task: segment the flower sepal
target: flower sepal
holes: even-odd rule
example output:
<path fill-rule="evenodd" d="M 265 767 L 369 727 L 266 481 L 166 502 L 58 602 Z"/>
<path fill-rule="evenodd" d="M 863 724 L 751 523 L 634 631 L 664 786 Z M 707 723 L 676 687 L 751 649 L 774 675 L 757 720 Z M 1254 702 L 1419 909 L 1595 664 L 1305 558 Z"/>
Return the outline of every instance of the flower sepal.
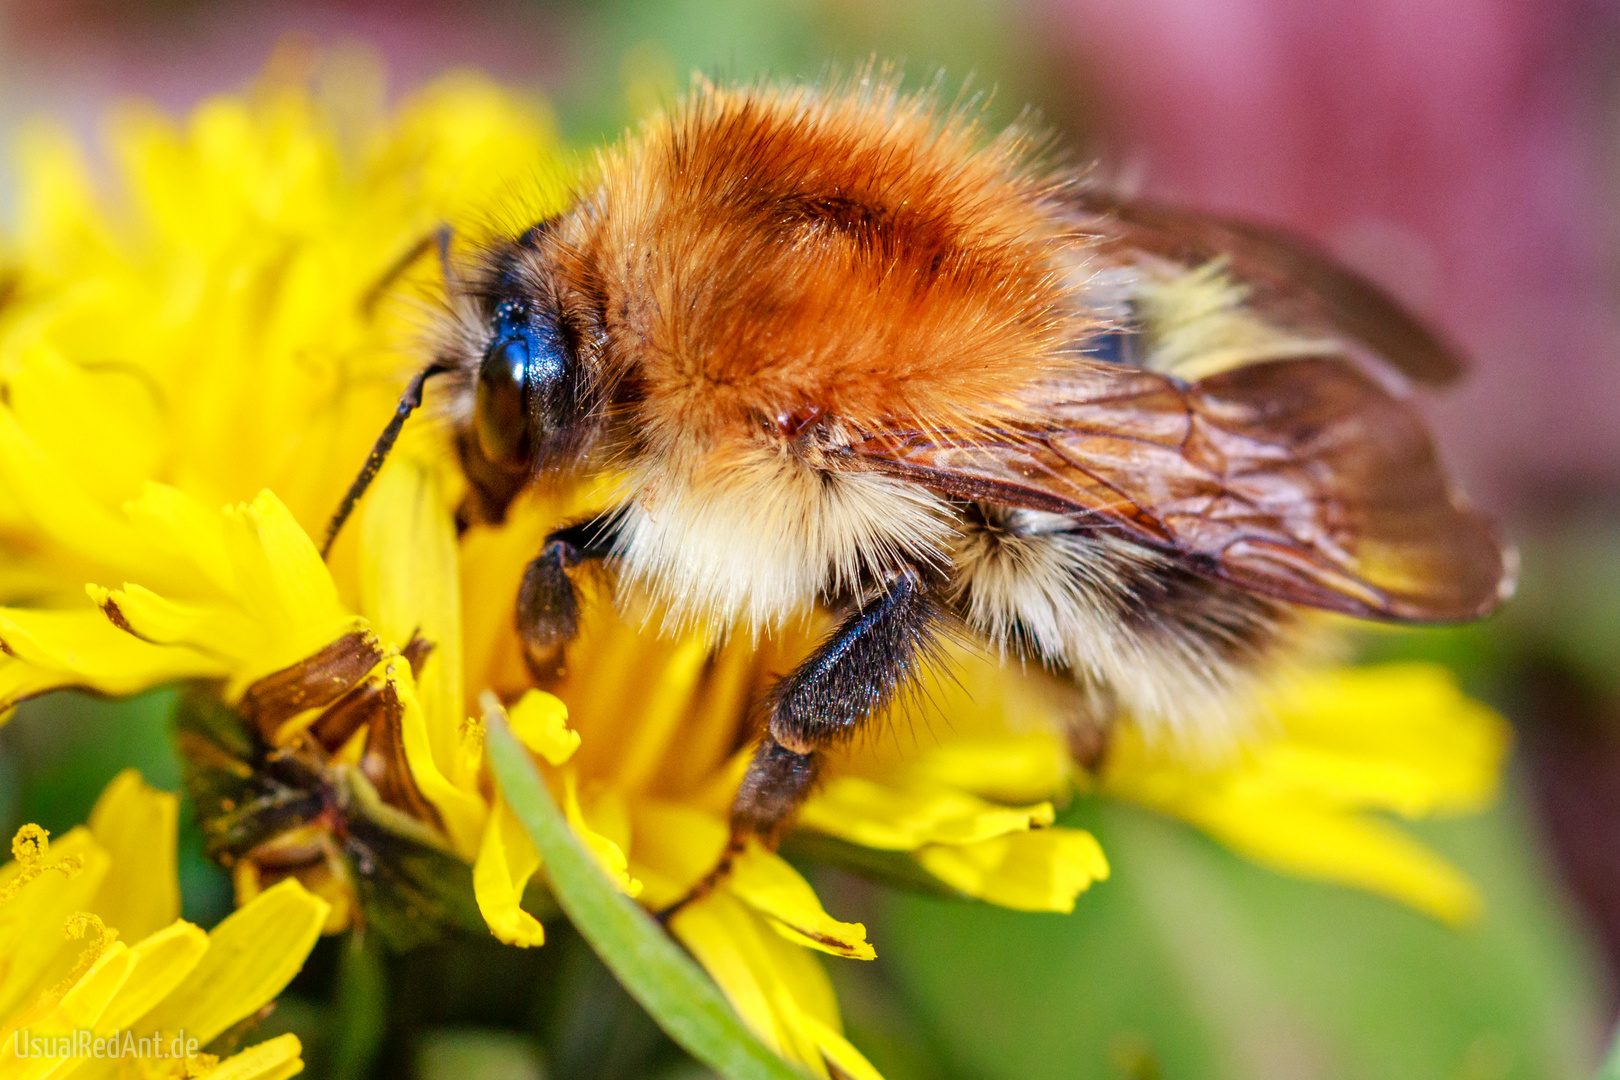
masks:
<path fill-rule="evenodd" d="M 189 791 L 197 807 L 208 854 L 232 871 L 240 903 L 290 876 L 333 905 L 325 930 L 330 934 L 352 927 L 377 934 L 391 949 L 402 951 L 436 940 L 451 928 L 482 934 L 484 924 L 474 900 L 471 871 L 430 817 L 400 758 L 378 761 L 375 746 L 398 746 L 383 729 L 398 725 L 386 691 L 369 692 L 364 679 L 354 689 L 362 701 L 345 709 L 367 713 L 334 755 L 317 736 L 322 717 L 307 725 L 294 745 L 276 748 L 208 686 L 193 686 L 182 700 L 176 720 Z M 361 749 L 357 760 L 342 759 L 356 741 Z"/>

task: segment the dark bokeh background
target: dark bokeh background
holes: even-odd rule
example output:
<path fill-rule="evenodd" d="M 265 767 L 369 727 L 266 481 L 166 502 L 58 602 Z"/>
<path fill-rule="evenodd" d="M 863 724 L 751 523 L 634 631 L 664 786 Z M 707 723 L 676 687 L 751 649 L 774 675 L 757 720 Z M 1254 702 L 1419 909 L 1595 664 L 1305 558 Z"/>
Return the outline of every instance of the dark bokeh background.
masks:
<path fill-rule="evenodd" d="M 1070 918 L 1016 915 L 893 894 L 834 876 L 823 882 L 834 910 L 863 912 L 885 957 L 876 965 L 834 964 L 853 1034 L 890 1076 L 1563 1078 L 1588 1075 L 1608 1033 L 1620 960 L 1620 289 L 1620 8 L 1581 0 L 939 0 L 669 0 L 249 4 L 39 0 L 0 7 L 0 129 L 47 111 L 91 134 L 108 103 L 135 94 L 175 111 L 246 82 L 289 33 L 381 65 L 396 95 L 448 69 L 473 65 L 549 98 L 568 140 L 584 146 L 612 134 L 697 69 L 718 77 L 811 76 L 873 56 L 903 60 L 911 80 L 972 78 L 1002 121 L 1033 104 L 1082 162 L 1125 189 L 1273 220 L 1309 233 L 1464 342 L 1477 361 L 1468 385 L 1428 405 L 1453 466 L 1476 498 L 1501 514 L 1525 554 L 1522 595 L 1505 615 L 1477 629 L 1377 638 L 1368 654 L 1440 657 L 1512 718 L 1521 738 L 1516 773 L 1504 807 L 1481 820 L 1428 825 L 1424 836 L 1479 878 L 1492 906 L 1484 927 L 1459 935 L 1376 899 L 1280 879 L 1237 862 L 1189 830 L 1121 808 L 1078 804 L 1070 813 L 1100 834 L 1117 870 Z M 502 1075 L 633 1076 L 686 1069 L 576 944 L 564 939 L 534 957 L 492 959 L 467 946 L 389 969 L 331 943 L 274 1020 L 306 1033 L 318 1074 L 353 1076 L 367 1071 Z M 105 779 L 128 762 L 170 787 L 178 773 L 161 739 L 168 697 L 115 705 L 56 697 L 0 731 L 0 827 L 31 818 L 58 829 L 78 820 Z M 208 921 L 229 902 L 221 880 L 195 858 L 187 859 L 187 914 Z"/>

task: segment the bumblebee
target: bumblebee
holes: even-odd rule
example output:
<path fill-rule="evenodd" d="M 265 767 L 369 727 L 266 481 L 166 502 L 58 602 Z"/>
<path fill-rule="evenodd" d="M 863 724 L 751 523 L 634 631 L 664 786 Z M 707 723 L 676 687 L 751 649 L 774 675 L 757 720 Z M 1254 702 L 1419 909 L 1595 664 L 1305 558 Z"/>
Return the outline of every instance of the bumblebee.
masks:
<path fill-rule="evenodd" d="M 513 610 L 537 682 L 577 630 L 581 565 L 605 564 L 621 597 L 645 600 L 666 632 L 701 625 L 716 633 L 768 634 L 818 608 L 839 613 L 835 628 L 763 701 L 763 733 L 732 810 L 732 852 L 751 837 L 776 840 L 814 782 L 824 749 L 849 740 L 915 679 L 944 634 L 969 633 L 1006 657 L 1067 673 L 1086 723 L 1104 726 L 1120 715 L 1170 738 L 1217 738 L 1238 726 L 1254 689 L 1301 650 L 1316 610 L 1407 624 L 1484 617 L 1513 590 L 1514 562 L 1489 522 L 1454 490 L 1406 386 L 1449 383 L 1463 371 L 1458 351 L 1365 279 L 1301 239 L 1268 227 L 1110 195 L 1080 175 L 1041 166 L 1038 141 L 1018 128 L 987 139 L 971 116 L 868 74 L 835 87 L 698 87 L 600 158 L 566 210 L 457 261 L 443 242 L 447 307 L 434 348 L 329 527 L 328 546 L 434 377 L 469 487 L 463 520 L 496 523 L 525 488 L 616 476 L 616 506 L 553 532 L 527 568 Z"/>

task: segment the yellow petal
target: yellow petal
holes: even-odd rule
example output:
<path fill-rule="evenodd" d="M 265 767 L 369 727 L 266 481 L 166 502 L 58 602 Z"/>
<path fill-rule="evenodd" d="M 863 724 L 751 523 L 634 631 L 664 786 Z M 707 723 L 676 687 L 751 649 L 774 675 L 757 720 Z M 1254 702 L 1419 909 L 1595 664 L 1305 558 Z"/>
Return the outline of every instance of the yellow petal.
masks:
<path fill-rule="evenodd" d="M 670 928 L 720 987 L 745 1024 L 778 1055 L 807 1066 L 816 1077 L 829 1077 L 816 1043 L 777 1011 L 779 977 L 770 952 L 773 937 L 784 948 L 798 950 L 770 931 L 738 901 L 721 890 L 683 907 L 670 921 Z"/>
<path fill-rule="evenodd" d="M 104 256 L 110 245 L 110 234 L 98 211 L 91 175 L 75 138 L 65 127 L 36 121 L 25 127 L 16 141 L 18 177 L 18 204 L 16 240 L 21 255 L 57 274 L 78 259 Z"/>
<path fill-rule="evenodd" d="M 664 753 L 657 776 L 660 793 L 691 792 L 698 790 L 735 754 L 735 718 L 744 714 L 754 701 L 757 671 L 772 661 L 762 648 L 774 644 L 770 641 L 756 643 L 739 640 L 713 654 L 707 676 L 701 681 L 701 696 L 694 700 L 679 735 L 679 753 Z M 719 790 L 715 811 L 729 809 L 729 791 Z"/>
<path fill-rule="evenodd" d="M 433 756 L 426 718 L 416 695 L 409 664 L 396 656 L 385 663 L 385 675 L 399 696 L 402 708 L 401 738 L 412 776 L 422 794 L 439 812 L 453 846 L 465 860 L 474 861 L 482 845 L 487 811 L 483 797 L 476 792 L 458 787 L 445 776 Z"/>
<path fill-rule="evenodd" d="M 137 770 L 127 769 L 116 776 L 104 790 L 91 813 L 88 825 L 95 839 L 111 855 L 112 866 L 91 907 L 106 924 L 118 930 L 124 941 L 137 941 L 176 921 L 180 908 L 177 866 L 178 797 L 146 786 Z"/>
<path fill-rule="evenodd" d="M 239 528 L 225 530 L 226 543 L 236 565 L 238 583 L 245 593 L 258 590 L 267 615 L 273 609 L 293 624 L 312 616 L 340 619 L 346 616 L 333 582 L 313 542 L 275 494 L 267 489 L 259 493 L 250 503 L 227 509 L 226 520 Z"/>
<path fill-rule="evenodd" d="M 439 768 L 458 786 L 470 787 L 477 777 L 460 775 L 460 729 L 465 717 L 462 680 L 462 630 L 459 567 L 453 506 L 433 465 L 398 451 L 374 481 L 359 522 L 361 610 L 383 639 L 402 645 L 418 633 L 433 646 L 415 686 L 427 721 L 430 746 Z"/>
<path fill-rule="evenodd" d="M 814 954 L 773 933 L 764 932 L 763 921 L 722 889 L 684 908 L 671 919 L 671 929 L 712 976 L 751 1030 L 783 1057 L 806 1067 L 816 1076 L 827 1077 L 829 1061 L 845 1075 L 863 1080 L 882 1080 L 870 1063 L 843 1037 L 833 989 Z"/>
<path fill-rule="evenodd" d="M 959 891 L 994 904 L 1018 910 L 1072 912 L 1078 894 L 1109 874 L 1108 864 L 1095 838 L 1087 832 L 1065 828 L 1049 828 L 1002 836 L 965 845 L 931 845 L 916 851 L 915 858 L 927 871 Z"/>
<path fill-rule="evenodd" d="M 505 944 L 522 947 L 543 945 L 545 937 L 543 925 L 520 906 L 525 886 L 540 866 L 541 860 L 523 828 L 497 793 L 489 815 L 484 837 L 474 866 L 473 879 L 476 902 L 493 935 Z"/>
<path fill-rule="evenodd" d="M 532 489 L 515 501 L 504 524 L 498 528 L 475 524 L 461 539 L 461 559 L 464 642 L 464 696 L 475 701 L 486 688 L 506 697 L 519 697 L 532 682 L 523 663 L 512 614 L 525 564 L 539 551 L 548 532 L 559 524 L 554 514 L 537 510 L 540 496 Z"/>
<path fill-rule="evenodd" d="M 840 1074 L 850 1080 L 885 1080 L 871 1064 L 838 1030 L 798 1007 L 798 1002 L 789 994 L 779 992 L 776 1000 L 777 1008 L 789 1017 L 789 1022 L 800 1029 L 815 1043 L 826 1062 L 837 1068 Z"/>
<path fill-rule="evenodd" d="M 105 850 L 95 843 L 88 829 L 77 827 L 50 844 L 46 863 L 80 860 L 80 869 L 70 877 L 52 870 L 26 884 L 0 910 L 0 1006 L 0 1017 L 9 1016 L 23 1001 L 69 974 L 80 952 L 81 944 L 64 938 L 62 928 L 76 912 L 86 910 L 108 872 L 110 860 Z M 15 873 L 15 863 L 0 878 L 1 886 Z"/>
<path fill-rule="evenodd" d="M 1050 802 L 1018 807 L 1003 807 L 953 789 L 920 787 L 900 790 L 856 776 L 837 776 L 807 802 L 800 815 L 799 824 L 870 848 L 909 851 L 926 844 L 965 844 L 1052 823 L 1055 814 Z"/>
<path fill-rule="evenodd" d="M 115 941 L 105 948 L 86 974 L 64 995 L 53 1014 L 39 1025 L 42 1030 L 62 1030 L 94 1027 L 114 997 L 126 982 L 138 963 L 138 956 L 122 942 Z"/>
<path fill-rule="evenodd" d="M 729 829 L 724 818 L 684 803 L 641 798 L 632 805 L 633 837 L 632 860 L 637 877 L 646 884 L 641 903 L 655 909 L 674 903 L 717 864 L 728 841 Z"/>
<path fill-rule="evenodd" d="M 1 351 L 6 369 L 7 405 L 36 446 L 74 478 L 89 497 L 101 506 L 115 507 L 138 492 L 142 480 L 162 465 L 161 419 L 152 396 L 136 375 L 71 361 L 48 339 L 51 319 L 29 319 L 13 325 Z"/>
<path fill-rule="evenodd" d="M 218 595 L 235 595 L 239 587 L 226 542 L 225 523 L 218 510 L 171 486 L 148 481 L 143 484 L 137 497 L 125 505 L 125 512 L 134 527 L 164 550 L 183 551 L 196 574 Z"/>
<path fill-rule="evenodd" d="M 30 522 L 43 533 L 51 545 L 92 566 L 100 566 L 167 586 L 178 586 L 187 579 L 183 562 L 153 546 L 119 513 L 94 501 L 54 459 L 46 454 L 21 427 L 9 408 L 0 407 L 0 485 L 17 501 Z"/>
<path fill-rule="evenodd" d="M 664 758 L 671 752 L 671 743 L 682 734 L 682 721 L 690 716 L 694 690 L 698 687 L 712 657 L 713 649 L 701 635 L 691 634 L 676 642 L 669 656 L 642 677 L 627 682 L 622 689 L 636 696 L 631 709 L 622 710 L 621 715 L 636 715 L 636 736 L 615 755 L 610 775 L 611 783 L 620 790 L 635 793 L 647 784 Z"/>
<path fill-rule="evenodd" d="M 564 772 L 564 792 L 563 805 L 566 816 L 573 830 L 602 868 L 625 894 L 633 898 L 640 895 L 643 883 L 628 874 L 628 861 L 623 846 L 596 829 L 588 822 L 580 804 L 576 771 L 570 769 Z"/>
<path fill-rule="evenodd" d="M 0 708 L 47 690 L 65 686 L 82 686 L 120 697 L 180 679 L 223 675 L 222 663 L 188 648 L 168 648 L 146 643 L 113 626 L 98 609 L 54 611 L 0 608 L 0 641 L 8 655 L 0 658 Z"/>
<path fill-rule="evenodd" d="M 244 656 L 245 665 L 234 673 L 226 691 L 231 699 L 262 676 L 292 665 L 362 624 L 342 606 L 330 575 L 315 546 L 284 505 L 272 492 L 265 490 L 246 505 L 227 509 L 226 543 L 231 555 L 245 607 L 269 633 L 260 653 Z"/>
<path fill-rule="evenodd" d="M 296 1035 L 289 1033 L 271 1039 L 240 1052 L 199 1076 L 197 1080 L 285 1080 L 303 1071 L 301 1044 Z"/>
<path fill-rule="evenodd" d="M 468 73 L 444 77 L 418 93 L 402 111 L 394 152 L 419 165 L 426 200 L 435 207 L 481 213 L 493 198 L 508 199 L 521 190 L 522 212 L 534 221 L 556 214 L 567 201 L 567 189 L 559 176 L 559 159 L 549 118 L 528 101 L 517 99 L 480 74 Z M 530 163 L 520 174 L 513 172 L 514 160 Z"/>
<path fill-rule="evenodd" d="M 127 1028 L 157 1005 L 194 969 L 209 949 L 208 934 L 191 923 L 177 920 L 169 926 L 137 942 L 132 949 L 137 961 L 135 969 L 109 1004 L 96 1028 L 97 1034 L 104 1035 Z"/>
<path fill-rule="evenodd" d="M 230 581 L 230 595 L 188 595 L 185 590 L 165 594 L 137 581 L 115 590 L 89 585 L 90 596 L 113 623 L 150 642 L 187 648 L 210 657 L 228 674 L 225 696 L 232 701 L 257 679 L 298 662 L 364 622 L 341 608 L 332 579 L 307 536 L 276 497 L 264 491 L 249 504 L 225 509 L 217 528 L 185 530 L 176 527 L 189 518 L 182 497 L 149 489 L 136 511 L 145 529 L 181 544 L 193 570 L 186 582 L 194 594 L 199 580 Z"/>
<path fill-rule="evenodd" d="M 18 1060 L 18 1044 L 14 1036 L 23 1032 L 44 1037 L 61 1036 L 92 1028 L 103 1015 L 109 1003 L 127 980 L 136 964 L 136 958 L 128 946 L 115 942 L 103 950 L 89 970 L 43 1015 L 37 1016 L 26 1013 L 8 1026 L 0 1026 L 0 1075 L 17 1080 L 42 1080 L 70 1071 L 78 1063 L 73 1057 Z"/>
<path fill-rule="evenodd" d="M 209 947 L 204 957 L 166 999 L 138 1022 L 140 1028 L 169 1032 L 181 1030 L 204 1046 L 230 1026 L 270 1002 L 296 974 L 318 938 L 330 905 L 305 890 L 294 878 L 287 878 L 266 890 L 222 922 L 209 934 Z"/>
<path fill-rule="evenodd" d="M 1252 803 L 1214 798 L 1183 808 L 1182 816 L 1246 857 L 1284 873 L 1352 886 L 1388 896 L 1455 925 L 1475 921 L 1481 910 L 1481 900 L 1471 883 L 1455 868 L 1389 823 L 1340 811 L 1325 810 L 1299 805 Z"/>
<path fill-rule="evenodd" d="M 510 709 L 509 722 L 514 733 L 525 746 L 554 766 L 559 766 L 566 762 L 580 745 L 581 736 L 567 726 L 568 711 L 566 705 L 554 695 L 536 690 L 530 690 Z"/>
<path fill-rule="evenodd" d="M 1452 673 L 1436 664 L 1394 663 L 1358 668 L 1341 668 L 1304 674 L 1278 688 L 1269 703 L 1286 736 L 1263 744 L 1258 766 L 1275 785 L 1310 791 L 1339 804 L 1386 807 L 1410 817 L 1436 812 L 1477 811 L 1493 799 L 1510 738 L 1507 724 L 1490 709 L 1462 694 Z"/>
<path fill-rule="evenodd" d="M 1071 770 L 1069 752 L 1062 739 L 1047 731 L 1017 734 L 1007 733 L 992 737 L 954 738 L 919 754 L 904 768 L 908 775 L 1005 803 L 1030 803 L 1067 793 Z"/>
<path fill-rule="evenodd" d="M 1395 898 L 1452 923 L 1475 917 L 1480 902 L 1472 886 L 1453 868 L 1390 825 L 1358 811 L 1388 809 L 1408 816 L 1476 809 L 1492 798 L 1508 742 L 1507 727 L 1494 713 L 1462 695 L 1449 671 L 1427 664 L 1390 664 L 1371 667 L 1305 672 L 1274 689 L 1269 705 L 1277 726 L 1237 758 L 1218 764 L 1188 765 L 1162 749 L 1152 750 L 1131 727 L 1116 731 L 1099 789 L 1183 818 L 1252 859 L 1286 873 L 1355 886 Z"/>
<path fill-rule="evenodd" d="M 813 889 L 786 861 L 754 841 L 734 862 L 726 887 L 760 913 L 786 938 L 798 944 L 845 957 L 866 960 L 874 959 L 876 954 L 866 939 L 866 930 L 863 924 L 840 922 L 826 913 Z"/>
<path fill-rule="evenodd" d="M 239 611 L 214 604 L 174 601 L 140 584 L 127 584 L 121 589 L 112 589 L 90 583 L 85 589 L 91 600 L 114 625 L 122 627 L 142 640 L 164 646 L 183 646 L 205 650 L 219 657 L 233 659 L 246 651 L 257 638 L 251 621 Z"/>

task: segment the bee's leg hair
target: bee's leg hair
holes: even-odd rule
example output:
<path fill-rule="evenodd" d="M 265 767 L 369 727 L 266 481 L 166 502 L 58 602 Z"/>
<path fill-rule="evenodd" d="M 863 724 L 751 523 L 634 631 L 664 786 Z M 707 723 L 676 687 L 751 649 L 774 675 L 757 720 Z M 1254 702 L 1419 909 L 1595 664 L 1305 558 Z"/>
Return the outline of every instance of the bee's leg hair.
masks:
<path fill-rule="evenodd" d="M 579 606 L 577 589 L 568 571 L 588 560 L 599 560 L 611 554 L 617 533 L 618 512 L 608 512 L 557 530 L 548 535 L 541 553 L 526 566 L 518 592 L 515 615 L 517 627 L 531 671 L 539 679 L 549 666 L 554 666 L 561 649 L 577 633 Z"/>
<path fill-rule="evenodd" d="M 658 914 L 665 921 L 686 904 L 707 894 L 722 880 L 751 837 L 773 847 L 813 787 L 820 767 L 822 749 L 849 741 L 909 683 L 929 660 L 946 615 L 929 591 L 920 570 L 907 566 L 891 576 L 878 596 L 849 614 L 806 660 L 780 680 L 770 695 L 768 729 L 746 772 L 732 805 L 730 839 L 718 865 L 678 902 Z"/>

